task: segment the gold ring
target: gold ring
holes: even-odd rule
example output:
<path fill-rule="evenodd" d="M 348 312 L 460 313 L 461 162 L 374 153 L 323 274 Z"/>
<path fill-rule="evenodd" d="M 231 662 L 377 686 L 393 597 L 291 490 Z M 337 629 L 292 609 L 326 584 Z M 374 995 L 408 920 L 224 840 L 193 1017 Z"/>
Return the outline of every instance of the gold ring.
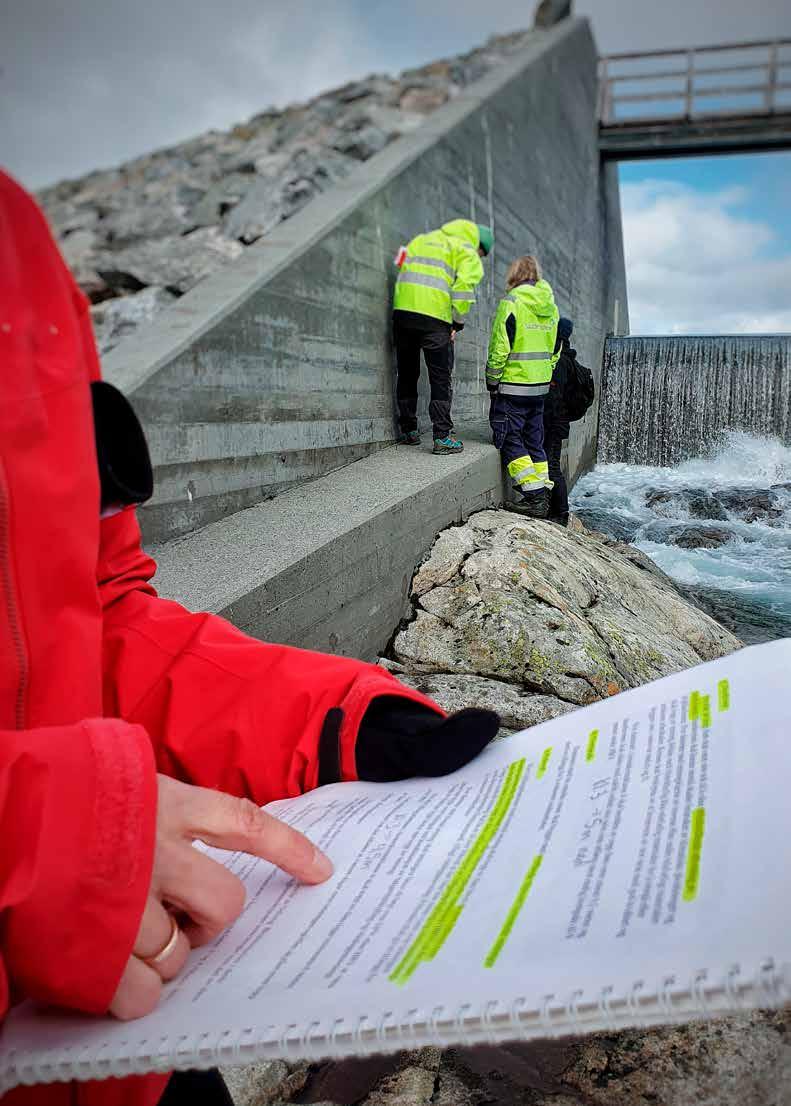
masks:
<path fill-rule="evenodd" d="M 178 941 L 180 930 L 175 918 L 173 915 L 169 915 L 171 926 L 171 933 L 166 943 L 156 955 L 144 958 L 146 962 L 152 965 L 158 964 L 167 958 L 174 950 Z"/>

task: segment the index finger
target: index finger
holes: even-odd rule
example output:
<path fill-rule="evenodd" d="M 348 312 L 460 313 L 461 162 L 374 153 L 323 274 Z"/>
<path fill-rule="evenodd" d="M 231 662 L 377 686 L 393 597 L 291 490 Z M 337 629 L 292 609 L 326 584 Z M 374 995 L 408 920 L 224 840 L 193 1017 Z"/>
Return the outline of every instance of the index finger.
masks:
<path fill-rule="evenodd" d="M 330 859 L 304 835 L 261 809 L 249 800 L 200 788 L 191 788 L 193 794 L 185 805 L 184 811 L 189 823 L 189 832 L 209 845 L 224 849 L 243 851 L 267 860 L 304 883 L 313 884 L 325 881 L 334 872 Z"/>

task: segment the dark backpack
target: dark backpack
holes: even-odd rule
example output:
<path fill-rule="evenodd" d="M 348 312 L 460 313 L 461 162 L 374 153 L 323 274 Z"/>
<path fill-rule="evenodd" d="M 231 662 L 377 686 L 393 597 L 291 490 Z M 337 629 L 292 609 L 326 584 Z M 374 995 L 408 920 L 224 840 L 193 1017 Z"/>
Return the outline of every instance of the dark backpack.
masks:
<path fill-rule="evenodd" d="M 569 421 L 573 422 L 583 418 L 593 403 L 595 396 L 595 388 L 594 379 L 590 369 L 579 363 L 575 357 L 566 357 L 567 371 L 563 399 Z"/>

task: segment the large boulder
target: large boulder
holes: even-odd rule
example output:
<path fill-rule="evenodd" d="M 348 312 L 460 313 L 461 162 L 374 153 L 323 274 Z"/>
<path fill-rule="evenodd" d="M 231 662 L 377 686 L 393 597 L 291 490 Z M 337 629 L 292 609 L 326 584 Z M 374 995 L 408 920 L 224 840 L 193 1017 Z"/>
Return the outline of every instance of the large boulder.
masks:
<path fill-rule="evenodd" d="M 94 332 L 99 352 L 103 354 L 109 351 L 123 338 L 134 331 L 142 323 L 149 322 L 165 308 L 176 301 L 177 296 L 163 288 L 153 286 L 131 295 L 105 300 L 91 307 Z"/>
<path fill-rule="evenodd" d="M 216 227 L 204 227 L 184 236 L 174 236 L 142 241 L 117 251 L 106 251 L 96 258 L 96 269 L 109 287 L 121 293 L 135 292 L 152 285 L 166 288 L 179 295 L 187 291 L 206 276 L 239 257 L 243 251 L 241 244 L 224 237 Z"/>
<path fill-rule="evenodd" d="M 412 674 L 467 674 L 506 682 L 524 690 L 579 706 L 736 649 L 739 640 L 681 597 L 668 579 L 626 556 L 612 543 L 543 523 L 525 520 L 505 511 L 484 511 L 442 535 L 414 578 L 415 617 L 395 637 L 392 657 Z"/>

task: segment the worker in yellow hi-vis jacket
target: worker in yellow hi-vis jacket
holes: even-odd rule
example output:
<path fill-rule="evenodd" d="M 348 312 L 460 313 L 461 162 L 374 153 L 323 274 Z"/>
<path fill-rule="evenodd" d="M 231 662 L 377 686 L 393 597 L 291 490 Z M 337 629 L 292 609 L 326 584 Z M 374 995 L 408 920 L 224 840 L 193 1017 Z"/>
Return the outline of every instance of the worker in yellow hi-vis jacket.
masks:
<path fill-rule="evenodd" d="M 515 501 L 505 506 L 530 517 L 543 518 L 548 516 L 552 481 L 549 477 L 547 455 L 544 448 L 543 408 L 559 353 L 555 349 L 559 315 L 551 286 L 542 278 L 539 263 L 533 255 L 526 255 L 511 263 L 506 280 L 507 293 L 500 302 L 494 319 L 488 354 L 486 375 L 487 387 L 491 394 L 490 422 L 495 446 L 500 450 L 514 489 Z"/>
<path fill-rule="evenodd" d="M 454 436 L 451 413 L 454 336 L 461 329 L 475 301 L 475 290 L 484 275 L 480 257 L 488 255 L 493 245 L 493 234 L 490 228 L 460 218 L 446 223 L 439 229 L 416 237 L 398 253 L 399 272 L 394 293 L 394 337 L 398 367 L 397 390 L 398 414 L 403 443 L 414 446 L 420 443 L 417 420 L 417 388 L 422 350 L 429 375 L 431 394 L 429 413 L 433 425 L 434 453 L 461 453 L 464 444 Z"/>

